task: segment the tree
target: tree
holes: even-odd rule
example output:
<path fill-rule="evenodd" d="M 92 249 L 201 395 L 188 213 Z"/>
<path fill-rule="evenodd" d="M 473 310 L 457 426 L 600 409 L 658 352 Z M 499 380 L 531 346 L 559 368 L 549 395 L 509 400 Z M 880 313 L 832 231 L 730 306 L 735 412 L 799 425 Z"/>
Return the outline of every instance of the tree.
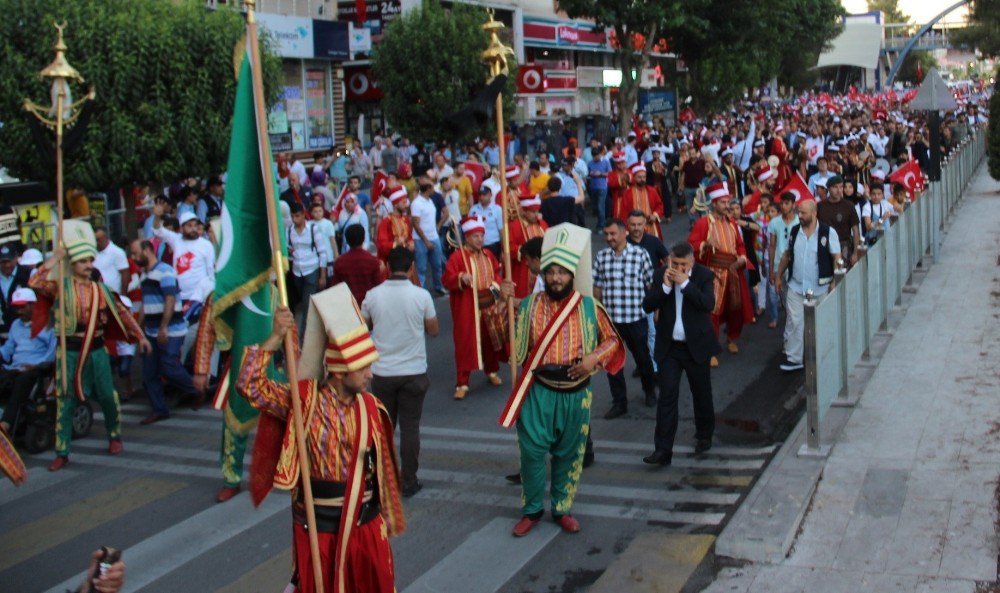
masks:
<path fill-rule="evenodd" d="M 613 31 L 618 44 L 614 54 L 622 72 L 622 80 L 618 95 L 620 128 L 630 128 L 633 114 L 636 106 L 642 71 L 649 63 L 649 56 L 654 45 L 662 38 L 670 39 L 673 33 L 683 27 L 699 28 L 707 25 L 698 19 L 692 6 L 700 3 L 686 3 L 679 0 L 558 0 L 558 6 L 572 18 L 582 18 L 593 19 L 597 27 L 610 27 Z"/>
<path fill-rule="evenodd" d="M 987 149 L 988 155 L 988 171 L 993 179 L 1000 181 L 1000 85 L 995 85 L 993 94 L 989 102 L 988 143 Z"/>
<path fill-rule="evenodd" d="M 986 57 L 1000 57 L 1000 0 L 971 0 L 968 21 L 968 27 L 952 32 L 952 40 L 959 44 L 977 49 Z"/>
<path fill-rule="evenodd" d="M 884 24 L 911 24 L 912 20 L 910 16 L 899 9 L 898 0 L 867 0 L 867 6 L 869 11 L 881 11 L 885 18 Z M 891 37 L 907 37 L 913 32 L 911 27 L 894 27 L 889 30 L 888 35 Z"/>
<path fill-rule="evenodd" d="M 0 64 L 0 160 L 16 178 L 48 180 L 54 175 L 35 149 L 22 104 L 23 97 L 48 104 L 49 85 L 36 74 L 52 60 L 55 32 L 51 23 L 66 21 L 67 58 L 86 80 L 84 87 L 72 89 L 77 98 L 92 84 L 96 90 L 93 114 L 81 146 L 67 159 L 65 172 L 66 186 L 105 190 L 123 187 L 140 180 L 170 180 L 189 175 L 207 175 L 225 169 L 235 89 L 234 46 L 246 30 L 240 13 L 229 9 L 209 10 L 196 0 L 128 0 L 0 0 L 0 52 L 4 57 Z M 280 70 L 279 59 L 264 53 L 265 81 L 277 81 Z M 266 38 L 262 40 L 262 52 L 271 46 Z"/>
<path fill-rule="evenodd" d="M 488 20 L 486 10 L 457 3 L 447 11 L 436 0 L 424 0 L 420 9 L 408 12 L 390 24 L 381 44 L 375 48 L 372 57 L 374 72 L 383 93 L 382 106 L 389 121 L 401 134 L 419 142 L 439 140 L 446 132 L 443 116 L 457 112 L 467 105 L 485 85 L 489 73 L 480 56 L 490 39 L 480 26 Z M 513 94 L 516 87 L 516 64 L 509 62 L 510 77 L 503 93 L 504 120 L 509 122 L 514 112 Z M 496 136 L 495 122 L 485 122 L 481 129 L 468 129 L 468 136 Z"/>
<path fill-rule="evenodd" d="M 839 0 L 786 0 L 767 12 L 773 15 L 776 21 L 774 26 L 781 31 L 782 42 L 777 44 L 780 52 L 780 63 L 777 75 L 779 83 L 799 89 L 808 88 L 814 83 L 817 77 L 815 67 L 822 52 L 842 30 L 840 20 L 845 12 Z"/>

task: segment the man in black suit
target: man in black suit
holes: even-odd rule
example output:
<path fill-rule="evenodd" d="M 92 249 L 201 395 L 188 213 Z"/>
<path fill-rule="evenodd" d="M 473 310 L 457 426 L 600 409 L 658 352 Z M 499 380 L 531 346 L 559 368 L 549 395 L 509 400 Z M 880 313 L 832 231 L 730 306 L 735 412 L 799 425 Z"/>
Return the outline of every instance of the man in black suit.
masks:
<path fill-rule="evenodd" d="M 710 450 L 714 428 L 714 412 L 710 374 L 710 358 L 722 351 L 709 316 L 715 306 L 714 274 L 705 267 L 695 263 L 692 247 L 686 242 L 679 242 L 671 248 L 667 266 L 659 270 L 654 277 L 662 280 L 650 288 L 643 302 L 644 311 L 658 313 L 654 358 L 658 366 L 659 396 L 654 437 L 655 451 L 642 459 L 645 463 L 655 465 L 670 465 L 672 458 L 672 449 L 678 422 L 678 402 L 681 373 L 686 371 L 693 398 L 696 432 L 695 454 Z"/>
<path fill-rule="evenodd" d="M 17 307 L 12 306 L 11 297 L 16 289 L 26 287 L 31 271 L 30 267 L 18 265 L 18 245 L 14 241 L 0 245 L 0 337 L 6 339 L 10 326 L 17 317 Z"/>

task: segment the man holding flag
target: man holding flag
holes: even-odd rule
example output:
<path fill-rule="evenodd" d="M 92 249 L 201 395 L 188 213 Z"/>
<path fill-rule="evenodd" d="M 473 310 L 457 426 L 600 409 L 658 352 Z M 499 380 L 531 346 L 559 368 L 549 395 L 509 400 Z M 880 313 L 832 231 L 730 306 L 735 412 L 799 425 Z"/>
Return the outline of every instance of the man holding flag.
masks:
<path fill-rule="evenodd" d="M 514 537 L 524 537 L 539 523 L 543 514 L 547 456 L 552 455 L 550 501 L 554 521 L 567 533 L 578 533 L 581 525 L 570 513 L 581 474 L 589 430 L 592 392 L 589 378 L 601 368 L 612 374 L 624 367 L 624 347 L 607 313 L 591 295 L 590 231 L 566 222 L 548 229 L 543 238 L 541 269 L 545 287 L 544 292 L 533 293 L 522 301 L 516 324 L 514 357 L 523 367 L 500 418 L 500 425 L 506 428 L 517 426 L 522 492 L 522 517 L 513 528 Z"/>

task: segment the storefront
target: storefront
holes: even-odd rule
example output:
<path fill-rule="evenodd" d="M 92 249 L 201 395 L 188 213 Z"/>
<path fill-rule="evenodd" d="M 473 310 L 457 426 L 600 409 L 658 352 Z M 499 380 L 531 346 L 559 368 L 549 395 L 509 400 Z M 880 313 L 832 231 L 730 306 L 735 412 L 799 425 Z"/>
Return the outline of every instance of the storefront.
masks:
<path fill-rule="evenodd" d="M 309 153 L 333 148 L 343 134 L 343 105 L 339 91 L 342 72 L 339 64 L 349 57 L 349 28 L 348 23 L 269 14 L 259 14 L 259 21 L 277 42 L 277 52 L 282 57 L 281 96 L 269 113 L 268 130 L 272 150 L 276 152 L 292 151 Z"/>

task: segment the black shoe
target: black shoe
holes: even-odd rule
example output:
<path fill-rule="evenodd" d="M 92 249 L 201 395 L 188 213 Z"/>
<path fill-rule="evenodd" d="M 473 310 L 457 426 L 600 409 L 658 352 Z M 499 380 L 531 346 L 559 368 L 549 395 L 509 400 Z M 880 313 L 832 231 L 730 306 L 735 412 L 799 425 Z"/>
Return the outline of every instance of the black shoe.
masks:
<path fill-rule="evenodd" d="M 655 391 L 650 391 L 645 394 L 645 407 L 652 407 L 656 406 L 657 402 L 657 395 Z"/>
<path fill-rule="evenodd" d="M 695 454 L 700 454 L 706 452 L 711 449 L 712 445 L 711 439 L 698 439 L 695 446 L 694 451 Z"/>
<path fill-rule="evenodd" d="M 406 498 L 412 497 L 420 491 L 423 487 L 422 483 L 418 481 L 408 485 L 404 485 L 402 489 L 402 496 Z"/>
<path fill-rule="evenodd" d="M 587 468 L 594 464 L 595 458 L 594 452 L 591 450 L 585 452 L 583 459 L 582 466 L 583 468 Z"/>
<path fill-rule="evenodd" d="M 800 362 L 794 362 L 789 360 L 785 360 L 787 361 L 779 366 L 780 370 L 787 373 L 796 372 L 804 369 L 804 365 Z"/>
<path fill-rule="evenodd" d="M 650 455 L 643 458 L 644 463 L 652 465 L 659 465 L 663 466 L 670 465 L 672 460 L 670 451 L 659 449 Z"/>
<path fill-rule="evenodd" d="M 513 484 L 521 484 L 522 480 L 519 473 L 515 473 L 513 474 L 505 475 L 505 479 L 509 482 Z"/>
<path fill-rule="evenodd" d="M 613 419 L 621 417 L 627 413 L 627 406 L 622 405 L 618 404 L 613 404 L 611 408 L 604 414 L 604 419 Z"/>

